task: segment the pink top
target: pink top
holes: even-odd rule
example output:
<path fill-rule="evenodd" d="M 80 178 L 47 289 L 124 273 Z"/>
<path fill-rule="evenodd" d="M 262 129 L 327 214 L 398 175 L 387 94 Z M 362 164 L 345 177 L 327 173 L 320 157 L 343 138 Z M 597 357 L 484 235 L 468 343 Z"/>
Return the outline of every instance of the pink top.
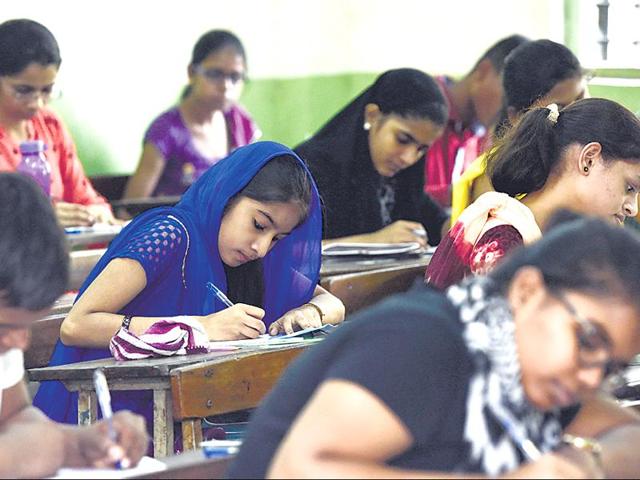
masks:
<path fill-rule="evenodd" d="M 77 154 L 73 140 L 62 121 L 52 110 L 42 109 L 32 118 L 27 123 L 28 140 L 43 140 L 46 146 L 45 155 L 51 167 L 51 197 L 53 201 L 61 201 L 86 205 L 106 203 L 105 199 L 95 191 L 85 174 Z M 19 146 L 7 133 L 4 128 L 0 126 L 0 171 L 16 171 L 17 167 L 21 161 Z"/>
<path fill-rule="evenodd" d="M 449 206 L 451 202 L 451 195 L 450 191 L 454 167 L 457 155 L 463 155 L 463 164 L 467 164 L 476 159 L 485 148 L 486 136 L 482 127 L 476 124 L 464 126 L 459 114 L 451 101 L 449 90 L 452 80 L 442 76 L 435 78 L 444 93 L 449 107 L 449 119 L 446 125 L 442 136 L 433 143 L 426 156 L 425 179 L 425 192 L 443 206 Z"/>
<path fill-rule="evenodd" d="M 206 157 L 199 152 L 193 142 L 192 135 L 183 120 L 178 107 L 173 107 L 156 118 L 146 131 L 143 143 L 149 142 L 155 146 L 165 159 L 165 166 L 157 185 L 152 195 L 180 195 L 210 167 L 222 159 Z M 235 149 L 255 141 L 261 134 L 256 124 L 245 110 L 238 105 L 233 105 L 224 112 L 228 132 L 230 149 L 229 153 Z"/>

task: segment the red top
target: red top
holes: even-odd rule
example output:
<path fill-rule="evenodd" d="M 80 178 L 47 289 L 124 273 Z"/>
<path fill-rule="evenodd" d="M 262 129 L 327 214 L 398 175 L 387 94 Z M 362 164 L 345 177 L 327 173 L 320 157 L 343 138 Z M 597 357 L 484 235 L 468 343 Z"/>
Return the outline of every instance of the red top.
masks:
<path fill-rule="evenodd" d="M 61 201 L 86 205 L 101 203 L 106 203 L 105 199 L 95 191 L 85 174 L 76 152 L 75 146 L 71 137 L 61 119 L 50 110 L 42 109 L 27 123 L 27 131 L 29 140 L 42 140 L 46 145 L 45 155 L 51 167 L 51 197 L 53 201 Z M 0 171 L 16 171 L 18 165 L 21 161 L 19 146 L 7 133 L 4 128 L 0 126 Z"/>
<path fill-rule="evenodd" d="M 462 162 L 460 174 L 465 166 L 475 160 L 484 149 L 486 135 L 478 132 L 478 125 L 464 126 L 459 114 L 451 100 L 449 90 L 450 80 L 445 77 L 437 77 L 436 79 L 447 101 L 449 108 L 449 118 L 441 137 L 434 142 L 427 153 L 425 172 L 425 192 L 443 206 L 451 206 L 451 194 L 450 189 L 456 157 L 460 152 Z"/>
<path fill-rule="evenodd" d="M 471 275 L 484 275 L 493 269 L 507 253 L 524 244 L 523 237 L 514 226 L 504 224 L 489 229 L 481 236 L 474 246 L 465 242 L 456 244 L 452 239 L 458 237 L 454 230 L 463 228 L 462 224 L 457 223 L 452 230 L 441 242 L 435 252 L 427 268 L 425 275 L 425 280 L 430 285 L 438 289 L 443 290 L 460 281 L 465 277 Z"/>

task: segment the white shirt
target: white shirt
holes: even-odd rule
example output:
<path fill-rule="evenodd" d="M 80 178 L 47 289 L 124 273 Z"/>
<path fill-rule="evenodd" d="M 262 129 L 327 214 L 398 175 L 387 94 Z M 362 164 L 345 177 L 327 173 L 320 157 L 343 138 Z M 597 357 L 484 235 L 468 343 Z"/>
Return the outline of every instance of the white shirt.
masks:
<path fill-rule="evenodd" d="M 2 391 L 14 386 L 23 379 L 24 373 L 23 352 L 19 349 L 12 349 L 0 354 L 0 410 L 1 412 L 2 398 Z"/>

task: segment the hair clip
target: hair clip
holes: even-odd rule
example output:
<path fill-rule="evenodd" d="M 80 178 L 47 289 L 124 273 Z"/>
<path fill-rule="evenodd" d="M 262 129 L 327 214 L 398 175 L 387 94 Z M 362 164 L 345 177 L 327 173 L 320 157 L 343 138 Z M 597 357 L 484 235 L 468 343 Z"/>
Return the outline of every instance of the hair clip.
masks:
<path fill-rule="evenodd" d="M 553 103 L 548 105 L 546 107 L 549 111 L 547 118 L 553 125 L 557 124 L 560 113 L 557 104 Z"/>

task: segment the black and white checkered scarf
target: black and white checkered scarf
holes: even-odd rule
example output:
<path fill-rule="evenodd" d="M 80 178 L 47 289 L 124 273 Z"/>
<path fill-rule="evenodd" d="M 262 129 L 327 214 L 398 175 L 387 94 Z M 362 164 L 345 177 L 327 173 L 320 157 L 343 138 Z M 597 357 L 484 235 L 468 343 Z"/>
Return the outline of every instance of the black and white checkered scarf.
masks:
<path fill-rule="evenodd" d="M 471 379 L 468 392 L 464 436 L 470 445 L 469 457 L 459 468 L 464 471 L 482 471 L 490 475 L 498 475 L 512 470 L 525 460 L 516 439 L 527 438 L 543 453 L 552 450 L 560 442 L 561 430 L 558 411 L 544 413 L 536 409 L 527 399 L 521 380 L 521 373 L 515 338 L 515 326 L 509 304 L 503 296 L 493 292 L 492 281 L 485 277 L 471 277 L 460 284 L 450 287 L 447 291 L 448 298 L 459 310 L 459 317 L 464 326 L 464 340 L 473 358 L 476 370 Z"/>

